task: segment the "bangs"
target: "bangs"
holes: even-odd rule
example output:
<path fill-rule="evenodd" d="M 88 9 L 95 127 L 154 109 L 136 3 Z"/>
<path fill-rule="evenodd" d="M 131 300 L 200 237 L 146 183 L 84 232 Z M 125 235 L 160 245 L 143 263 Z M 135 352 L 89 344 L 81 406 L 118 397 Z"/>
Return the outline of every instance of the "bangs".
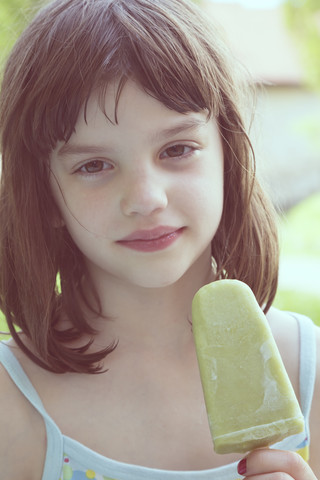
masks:
<path fill-rule="evenodd" d="M 59 141 L 67 142 L 73 132 L 81 107 L 86 104 L 91 93 L 98 90 L 101 104 L 104 105 L 104 94 L 111 81 L 119 81 L 117 100 L 127 79 L 132 79 L 138 82 L 146 92 L 168 107 L 181 113 L 207 109 L 209 116 L 218 115 L 220 106 L 224 104 L 222 87 L 225 71 L 222 52 L 216 53 L 219 46 L 218 36 L 213 27 L 208 29 L 207 20 L 195 14 L 194 7 L 183 0 L 106 0 L 59 0 L 41 12 L 22 36 L 11 57 L 11 62 L 15 69 L 15 77 L 23 77 L 16 95 L 16 109 L 24 113 L 20 123 L 22 136 L 28 150 L 37 157 L 47 155 Z M 9 64 L 6 75 L 7 81 L 13 82 Z M 16 69 L 20 62 L 18 75 Z M 181 8 L 183 2 L 186 8 Z"/>
<path fill-rule="evenodd" d="M 152 2 L 129 2 L 117 3 L 114 7 L 114 14 L 121 31 L 121 38 L 120 47 L 111 62 L 111 66 L 119 57 L 123 59 L 122 68 L 116 72 L 116 76 L 132 77 L 152 96 L 168 107 L 181 113 L 206 109 L 212 114 L 216 114 L 215 108 L 220 102 L 216 97 L 219 91 L 216 67 L 212 52 L 199 28 L 199 20 L 195 22 L 185 14 L 181 14 L 181 4 L 174 1 Z M 194 15 L 194 11 L 190 11 L 190 15 Z M 102 84 L 104 79 L 102 74 Z"/>

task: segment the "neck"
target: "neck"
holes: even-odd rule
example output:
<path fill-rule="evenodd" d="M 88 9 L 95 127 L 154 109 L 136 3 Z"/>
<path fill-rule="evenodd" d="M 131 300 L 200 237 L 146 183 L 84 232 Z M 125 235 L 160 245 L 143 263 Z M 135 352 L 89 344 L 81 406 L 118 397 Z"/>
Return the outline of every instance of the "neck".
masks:
<path fill-rule="evenodd" d="M 112 340 L 119 340 L 120 345 L 136 345 L 140 348 L 157 349 L 165 347 L 170 348 L 176 348 L 185 338 L 190 338 L 191 326 L 191 305 L 194 294 L 201 286 L 214 280 L 214 277 L 208 255 L 194 264 L 178 281 L 171 285 L 159 288 L 143 288 L 138 286 L 117 281 L 110 282 L 98 281 L 98 293 L 101 299 L 102 311 L 107 319 L 99 319 L 97 328 L 102 333 L 98 336 L 101 340 L 106 337 L 108 344 Z"/>

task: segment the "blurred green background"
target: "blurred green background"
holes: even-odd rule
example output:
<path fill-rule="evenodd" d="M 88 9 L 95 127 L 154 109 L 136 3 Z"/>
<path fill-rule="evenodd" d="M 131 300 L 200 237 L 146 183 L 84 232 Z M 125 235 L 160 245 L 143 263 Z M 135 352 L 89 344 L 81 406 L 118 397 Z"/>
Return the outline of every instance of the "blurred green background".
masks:
<path fill-rule="evenodd" d="M 288 211 L 284 216 L 280 217 L 279 227 L 281 247 L 280 264 L 280 282 L 278 292 L 275 301 L 275 306 L 281 309 L 302 313 L 311 317 L 320 326 L 320 192 L 309 197 Z M 296 275 L 296 279 L 293 279 L 291 288 L 285 287 L 286 283 L 290 283 L 285 277 L 281 283 L 281 264 L 283 264 L 288 276 Z M 292 271 L 288 266 L 292 265 Z"/>
<path fill-rule="evenodd" d="M 317 190 L 307 189 L 279 208 L 279 228 L 281 244 L 281 256 L 279 286 L 275 304 L 278 308 L 302 313 L 309 316 L 320 326 L 320 282 L 318 272 L 320 272 L 320 186 Z M 304 70 L 305 85 L 286 86 L 282 84 L 272 86 L 270 97 L 278 109 L 277 116 L 286 106 L 284 99 L 286 95 L 287 103 L 292 103 L 292 98 L 298 99 L 297 91 L 304 102 L 305 97 L 312 105 L 320 89 L 320 0 L 279 0 L 281 10 L 286 28 L 300 55 Z M 0 69 L 16 39 L 25 25 L 45 0 L 1 0 L 0 7 Z M 302 136 L 312 144 L 312 153 L 315 157 L 316 173 L 320 163 L 320 117 L 314 113 L 310 116 L 300 116 L 289 132 L 289 138 Z M 214 14 L 214 5 L 218 7 L 219 1 L 209 0 L 194 0 L 201 6 Z M 264 130 L 262 134 L 269 142 L 282 134 L 273 130 L 268 135 Z M 283 170 L 278 175 L 282 181 L 283 175 L 289 175 L 290 164 L 282 166 Z M 222 24 L 224 15 L 230 19 L 230 12 L 216 9 Z M 240 19 L 239 13 L 249 16 L 249 10 L 237 10 L 236 20 Z M 0 330 L 5 330 L 5 323 L 0 314 Z M 307 173 L 308 167 L 298 173 L 300 177 Z M 270 101 L 267 95 L 261 97 L 264 103 Z M 284 148 L 293 151 L 294 147 L 286 144 Z M 274 123 L 275 113 L 270 116 L 270 122 Z M 270 30 L 265 36 L 270 43 Z M 228 4 L 228 0 L 220 0 L 221 4 Z M 246 0 L 239 0 L 233 4 L 240 4 Z M 264 116 L 268 118 L 264 104 Z M 262 21 L 267 22 L 266 14 Z M 267 89 L 271 86 L 267 82 Z M 305 91 L 305 86 L 310 90 Z M 312 90 L 312 96 L 308 95 Z M 279 162 L 279 173 L 281 167 Z M 279 150 L 278 145 L 275 151 Z"/>

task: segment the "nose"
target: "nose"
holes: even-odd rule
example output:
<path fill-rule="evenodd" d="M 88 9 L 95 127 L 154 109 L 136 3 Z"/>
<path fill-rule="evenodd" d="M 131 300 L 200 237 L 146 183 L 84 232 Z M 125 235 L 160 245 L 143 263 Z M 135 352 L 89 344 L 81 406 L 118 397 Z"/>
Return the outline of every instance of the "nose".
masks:
<path fill-rule="evenodd" d="M 130 175 L 124 187 L 123 194 L 121 200 L 121 211 L 127 216 L 137 215 L 148 216 L 154 213 L 162 210 L 166 208 L 168 203 L 167 193 L 164 183 L 164 179 L 160 179 L 158 175 L 154 172 L 136 172 Z"/>

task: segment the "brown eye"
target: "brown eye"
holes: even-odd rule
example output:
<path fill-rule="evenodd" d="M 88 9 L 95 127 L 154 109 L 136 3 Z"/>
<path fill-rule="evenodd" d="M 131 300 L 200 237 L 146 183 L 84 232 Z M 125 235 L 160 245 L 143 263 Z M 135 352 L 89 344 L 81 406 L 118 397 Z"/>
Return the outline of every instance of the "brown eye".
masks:
<path fill-rule="evenodd" d="M 161 158 L 170 158 L 181 157 L 188 154 L 193 151 L 193 148 L 189 146 L 180 144 L 178 144 L 167 148 L 163 153 L 161 156 L 163 157 Z"/>
<path fill-rule="evenodd" d="M 171 147 L 166 150 L 169 157 L 181 156 L 182 155 L 185 153 L 185 148 L 187 148 L 183 145 L 176 145 Z"/>
<path fill-rule="evenodd" d="M 103 170 L 104 166 L 104 162 L 100 160 L 93 160 L 83 165 L 82 170 L 83 170 L 87 173 L 97 173 Z"/>
<path fill-rule="evenodd" d="M 91 174 L 97 174 L 103 171 L 104 170 L 108 170 L 112 169 L 112 165 L 106 161 L 97 159 L 95 159 L 87 162 L 78 169 L 77 172 L 90 175 Z"/>

